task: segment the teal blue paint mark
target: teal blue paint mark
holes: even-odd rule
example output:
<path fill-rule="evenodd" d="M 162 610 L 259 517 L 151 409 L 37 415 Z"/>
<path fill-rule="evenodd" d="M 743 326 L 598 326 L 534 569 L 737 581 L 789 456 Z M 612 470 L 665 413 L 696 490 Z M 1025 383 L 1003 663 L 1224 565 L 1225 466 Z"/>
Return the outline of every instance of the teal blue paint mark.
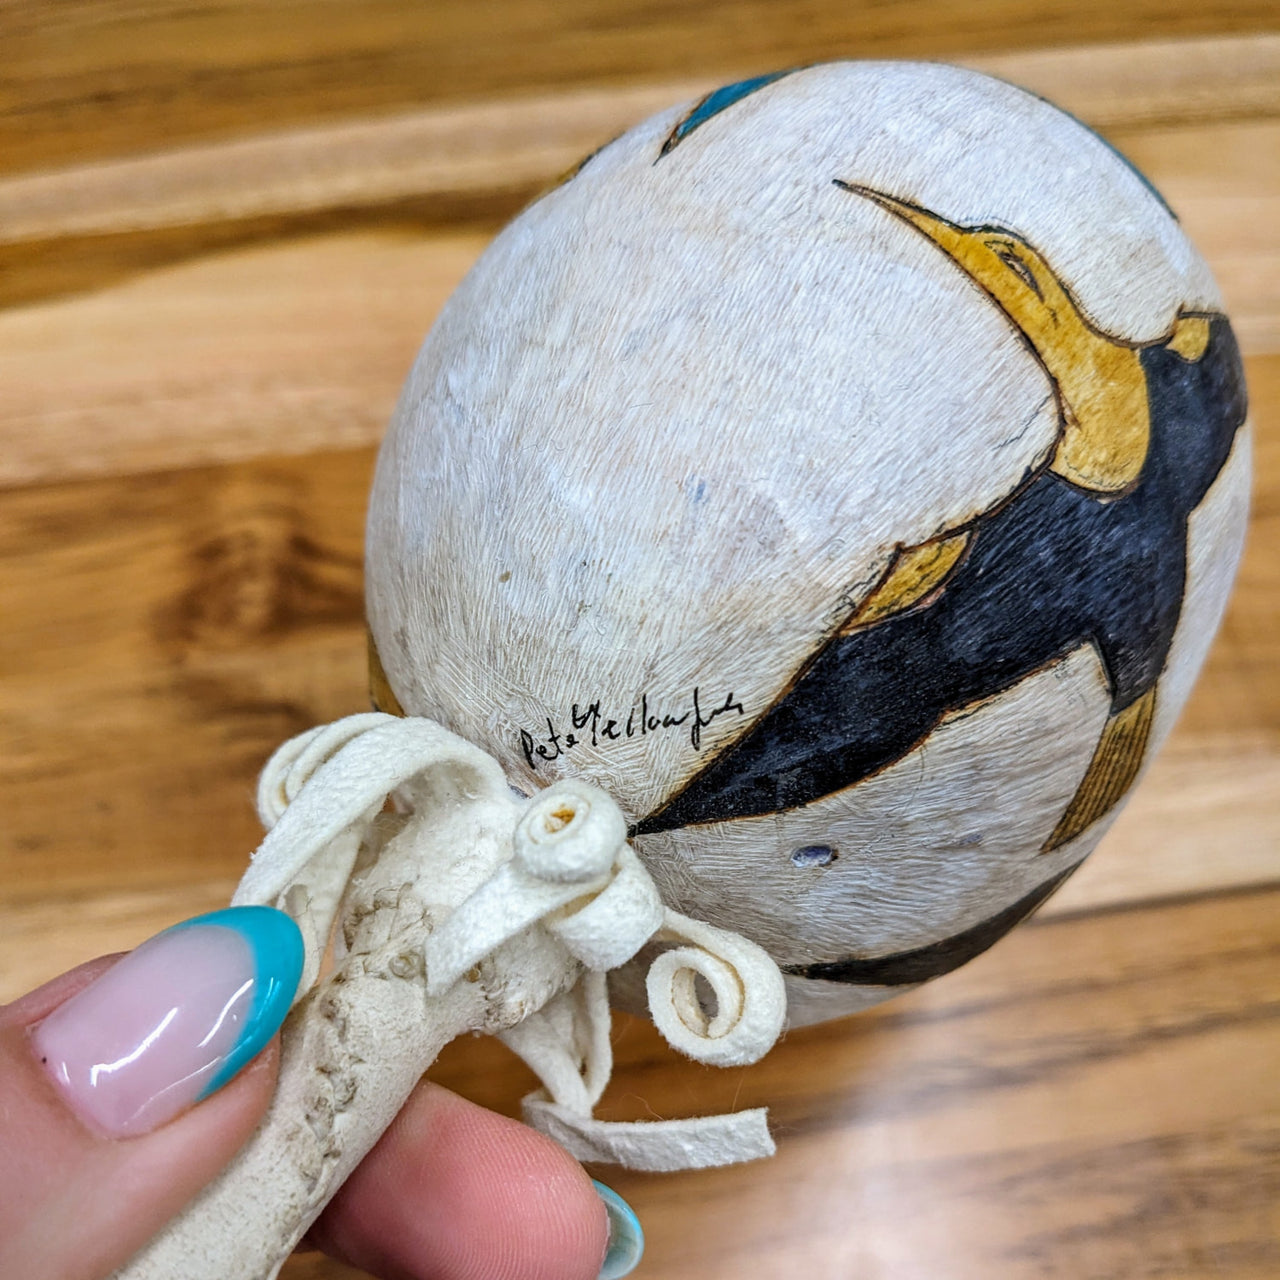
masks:
<path fill-rule="evenodd" d="M 692 132 L 713 117 L 750 94 L 779 79 L 792 73 L 792 68 L 740 81 L 720 88 L 707 95 L 695 107 L 676 127 L 664 143 L 659 157 L 666 155 Z"/>
<path fill-rule="evenodd" d="M 232 1050 L 202 1092 L 198 1101 L 208 1097 L 226 1084 L 265 1047 L 279 1029 L 289 1011 L 302 974 L 304 955 L 303 939 L 296 923 L 285 913 L 270 907 L 244 906 L 229 908 L 194 917 L 173 927 L 169 932 L 197 927 L 216 927 L 234 929 L 249 945 L 254 963 L 254 986 L 249 1013 Z"/>
<path fill-rule="evenodd" d="M 644 1249 L 644 1234 L 636 1214 L 625 1200 L 605 1184 L 593 1180 L 593 1186 L 606 1207 L 609 1225 L 609 1246 L 598 1280 L 620 1280 L 631 1273 L 640 1262 Z"/>

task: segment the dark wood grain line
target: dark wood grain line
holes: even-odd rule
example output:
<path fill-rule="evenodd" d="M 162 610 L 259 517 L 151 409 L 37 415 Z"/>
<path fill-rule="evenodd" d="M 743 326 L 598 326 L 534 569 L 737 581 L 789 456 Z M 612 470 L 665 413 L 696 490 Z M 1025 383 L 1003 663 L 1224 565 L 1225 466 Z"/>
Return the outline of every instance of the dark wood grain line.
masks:
<path fill-rule="evenodd" d="M 54 171 L 0 181 L 0 307 L 95 287 L 204 252 L 318 231 L 389 226 L 491 226 L 505 219 L 575 158 L 656 110 L 686 99 L 717 81 L 709 67 L 699 80 L 663 80 L 608 87 L 554 86 L 504 102 L 430 103 L 383 118 L 346 120 L 297 130 L 274 118 L 219 141 L 169 138 L 154 152 Z M 962 59 L 968 64 L 1046 94 L 1096 127 L 1131 138 L 1135 129 L 1194 128 L 1198 123 L 1268 119 L 1280 114 L 1280 91 L 1273 86 L 1280 63 L 1280 41 L 1264 35 L 1183 43 L 1157 38 L 1136 46 L 1071 47 Z M 1239 72 L 1225 87 L 1217 72 L 1228 64 Z"/>
<path fill-rule="evenodd" d="M 1165 1134 L 1100 1148 L 1036 1151 L 1029 1159 L 983 1158 L 963 1160 L 965 1201 L 994 1196 L 1013 1213 L 1039 1220 L 1005 1250 L 1011 1263 L 1037 1262 L 1046 1277 L 1079 1277 L 1082 1254 L 1095 1259 L 1088 1274 L 1120 1280 L 1136 1275 L 1172 1274 L 1187 1267 L 1184 1235 L 1189 1217 L 1198 1223 L 1195 1262 L 1205 1274 L 1280 1274 L 1280 1238 L 1267 1224 L 1280 1197 L 1280 1126 L 1264 1121 Z M 1069 1202 L 1074 1197 L 1108 1202 L 1102 1215 L 1036 1214 L 1045 1204 Z M 1105 1253 L 1105 1270 L 1095 1269 Z"/>
<path fill-rule="evenodd" d="M 717 0 L 695 6 L 654 5 L 651 0 L 509 0 L 498 6 L 446 0 L 425 7 L 410 0 L 363 0 L 338 6 L 310 0 L 280 8 L 219 0 L 200 6 L 142 6 L 13 0 L 0 11 L 0 46 L 6 50 L 6 85 L 0 104 L 0 165 L 11 171 L 130 153 L 187 140 L 227 137 L 271 121 L 281 125 L 390 111 L 410 105 L 519 94 L 569 83 L 592 84 L 690 74 L 730 79 L 817 59 L 847 56 L 943 57 L 962 52 L 1274 30 L 1280 23 L 1271 0 L 1239 0 L 1228 8 L 1190 1 L 1137 0 L 1128 6 L 1093 0 L 1047 7 L 1024 0 L 974 5 L 958 0 L 913 0 L 888 6 L 820 0 L 777 5 L 758 0 Z"/>
<path fill-rule="evenodd" d="M 881 1087 L 874 1112 L 861 1117 L 842 1105 L 846 1096 L 842 1091 L 807 1094 L 802 1103 L 780 1103 L 775 1109 L 774 1133 L 795 1137 L 917 1117 L 954 1106 L 993 1107 L 1001 1094 L 1037 1086 L 1065 1086 L 1085 1070 L 1196 1040 L 1211 1042 L 1227 1032 L 1272 1026 L 1280 1021 L 1280 999 L 1229 1013 L 1209 1015 L 1136 1033 L 1089 1036 L 1077 1030 L 1030 1046 L 1028 1057 L 1000 1065 L 961 1056 L 932 1064 L 936 1080 L 928 1074 L 897 1087 Z"/>
<path fill-rule="evenodd" d="M 312 235 L 367 231 L 421 235 L 462 227 L 477 233 L 494 233 L 536 193 L 537 185 L 525 183 L 509 188 L 457 193 L 441 193 L 366 205 L 342 206 L 260 217 L 222 220 L 105 234 L 63 236 L 6 243 L 0 238 L 0 310 L 110 288 L 157 269 L 225 251 L 268 243 L 284 243 Z"/>
<path fill-rule="evenodd" d="M 1238 885 L 1200 888 L 1183 892 L 1173 900 L 1167 895 L 1137 896 L 1120 901 L 1099 904 L 1095 906 L 1071 908 L 1056 911 L 1051 915 L 1036 914 L 1028 918 L 1020 928 L 1049 928 L 1084 917 L 1095 918 L 1137 910 L 1159 909 L 1175 902 L 1179 905 L 1190 905 L 1234 898 L 1240 894 L 1260 894 L 1280 893 L 1280 879 L 1263 878 L 1244 886 Z M 1106 857 L 1104 844 L 1101 856 Z"/>

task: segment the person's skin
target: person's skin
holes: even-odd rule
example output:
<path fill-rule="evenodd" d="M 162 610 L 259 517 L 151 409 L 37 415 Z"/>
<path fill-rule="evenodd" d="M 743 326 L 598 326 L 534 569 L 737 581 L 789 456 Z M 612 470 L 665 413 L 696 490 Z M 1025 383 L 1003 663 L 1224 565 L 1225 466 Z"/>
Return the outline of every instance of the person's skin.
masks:
<path fill-rule="evenodd" d="M 123 1263 L 211 1180 L 251 1135 L 271 1096 L 277 1069 L 277 1029 L 298 977 L 286 962 L 274 1006 L 263 1006 L 264 971 L 241 983 L 235 969 L 254 954 L 234 928 L 208 928 L 209 916 L 162 934 L 128 956 L 95 959 L 0 1009 L 0 1275 L 60 1280 L 98 1280 Z M 609 1215 L 583 1169 L 556 1144 L 525 1127 L 425 1081 L 314 1226 L 306 1243 L 385 1280 L 596 1280 L 610 1243 Z M 212 1077 L 192 1057 L 197 1045 L 217 1045 L 223 1037 Z M 608 1273 L 618 1275 L 616 1219 Z M 154 1009 L 181 1008 L 155 1022 Z M 224 1025 L 238 1021 L 241 1028 L 229 1038 Z M 137 1027 L 156 1027 L 138 1040 Z"/>

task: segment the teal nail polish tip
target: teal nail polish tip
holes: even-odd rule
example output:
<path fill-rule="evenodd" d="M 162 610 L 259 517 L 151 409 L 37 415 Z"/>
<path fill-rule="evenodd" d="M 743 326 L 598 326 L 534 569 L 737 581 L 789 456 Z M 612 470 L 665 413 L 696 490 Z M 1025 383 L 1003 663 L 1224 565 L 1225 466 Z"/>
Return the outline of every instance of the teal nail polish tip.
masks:
<path fill-rule="evenodd" d="M 608 1186 L 593 1180 L 593 1186 L 606 1207 L 609 1223 L 609 1246 L 598 1280 L 617 1280 L 630 1274 L 640 1262 L 644 1249 L 644 1234 L 638 1218 L 628 1203 Z"/>
<path fill-rule="evenodd" d="M 304 945 L 300 929 L 286 913 L 273 908 L 258 905 L 227 908 L 191 918 L 176 925 L 169 932 L 197 927 L 218 927 L 234 929 L 249 945 L 254 958 L 255 984 L 250 1011 L 234 1047 L 200 1094 L 201 1101 L 224 1086 L 265 1047 L 279 1029 L 289 1011 L 301 977 L 304 961 Z"/>

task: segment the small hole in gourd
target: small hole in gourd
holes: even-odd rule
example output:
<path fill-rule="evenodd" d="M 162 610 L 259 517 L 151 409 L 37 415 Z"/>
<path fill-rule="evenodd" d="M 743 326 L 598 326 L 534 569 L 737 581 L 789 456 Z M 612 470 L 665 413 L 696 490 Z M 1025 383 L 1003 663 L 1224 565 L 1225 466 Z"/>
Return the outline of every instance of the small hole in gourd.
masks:
<path fill-rule="evenodd" d="M 821 867 L 828 865 L 836 859 L 837 853 L 835 849 L 828 845 L 815 844 L 802 846 L 791 852 L 790 859 L 793 865 L 799 868 Z"/>

